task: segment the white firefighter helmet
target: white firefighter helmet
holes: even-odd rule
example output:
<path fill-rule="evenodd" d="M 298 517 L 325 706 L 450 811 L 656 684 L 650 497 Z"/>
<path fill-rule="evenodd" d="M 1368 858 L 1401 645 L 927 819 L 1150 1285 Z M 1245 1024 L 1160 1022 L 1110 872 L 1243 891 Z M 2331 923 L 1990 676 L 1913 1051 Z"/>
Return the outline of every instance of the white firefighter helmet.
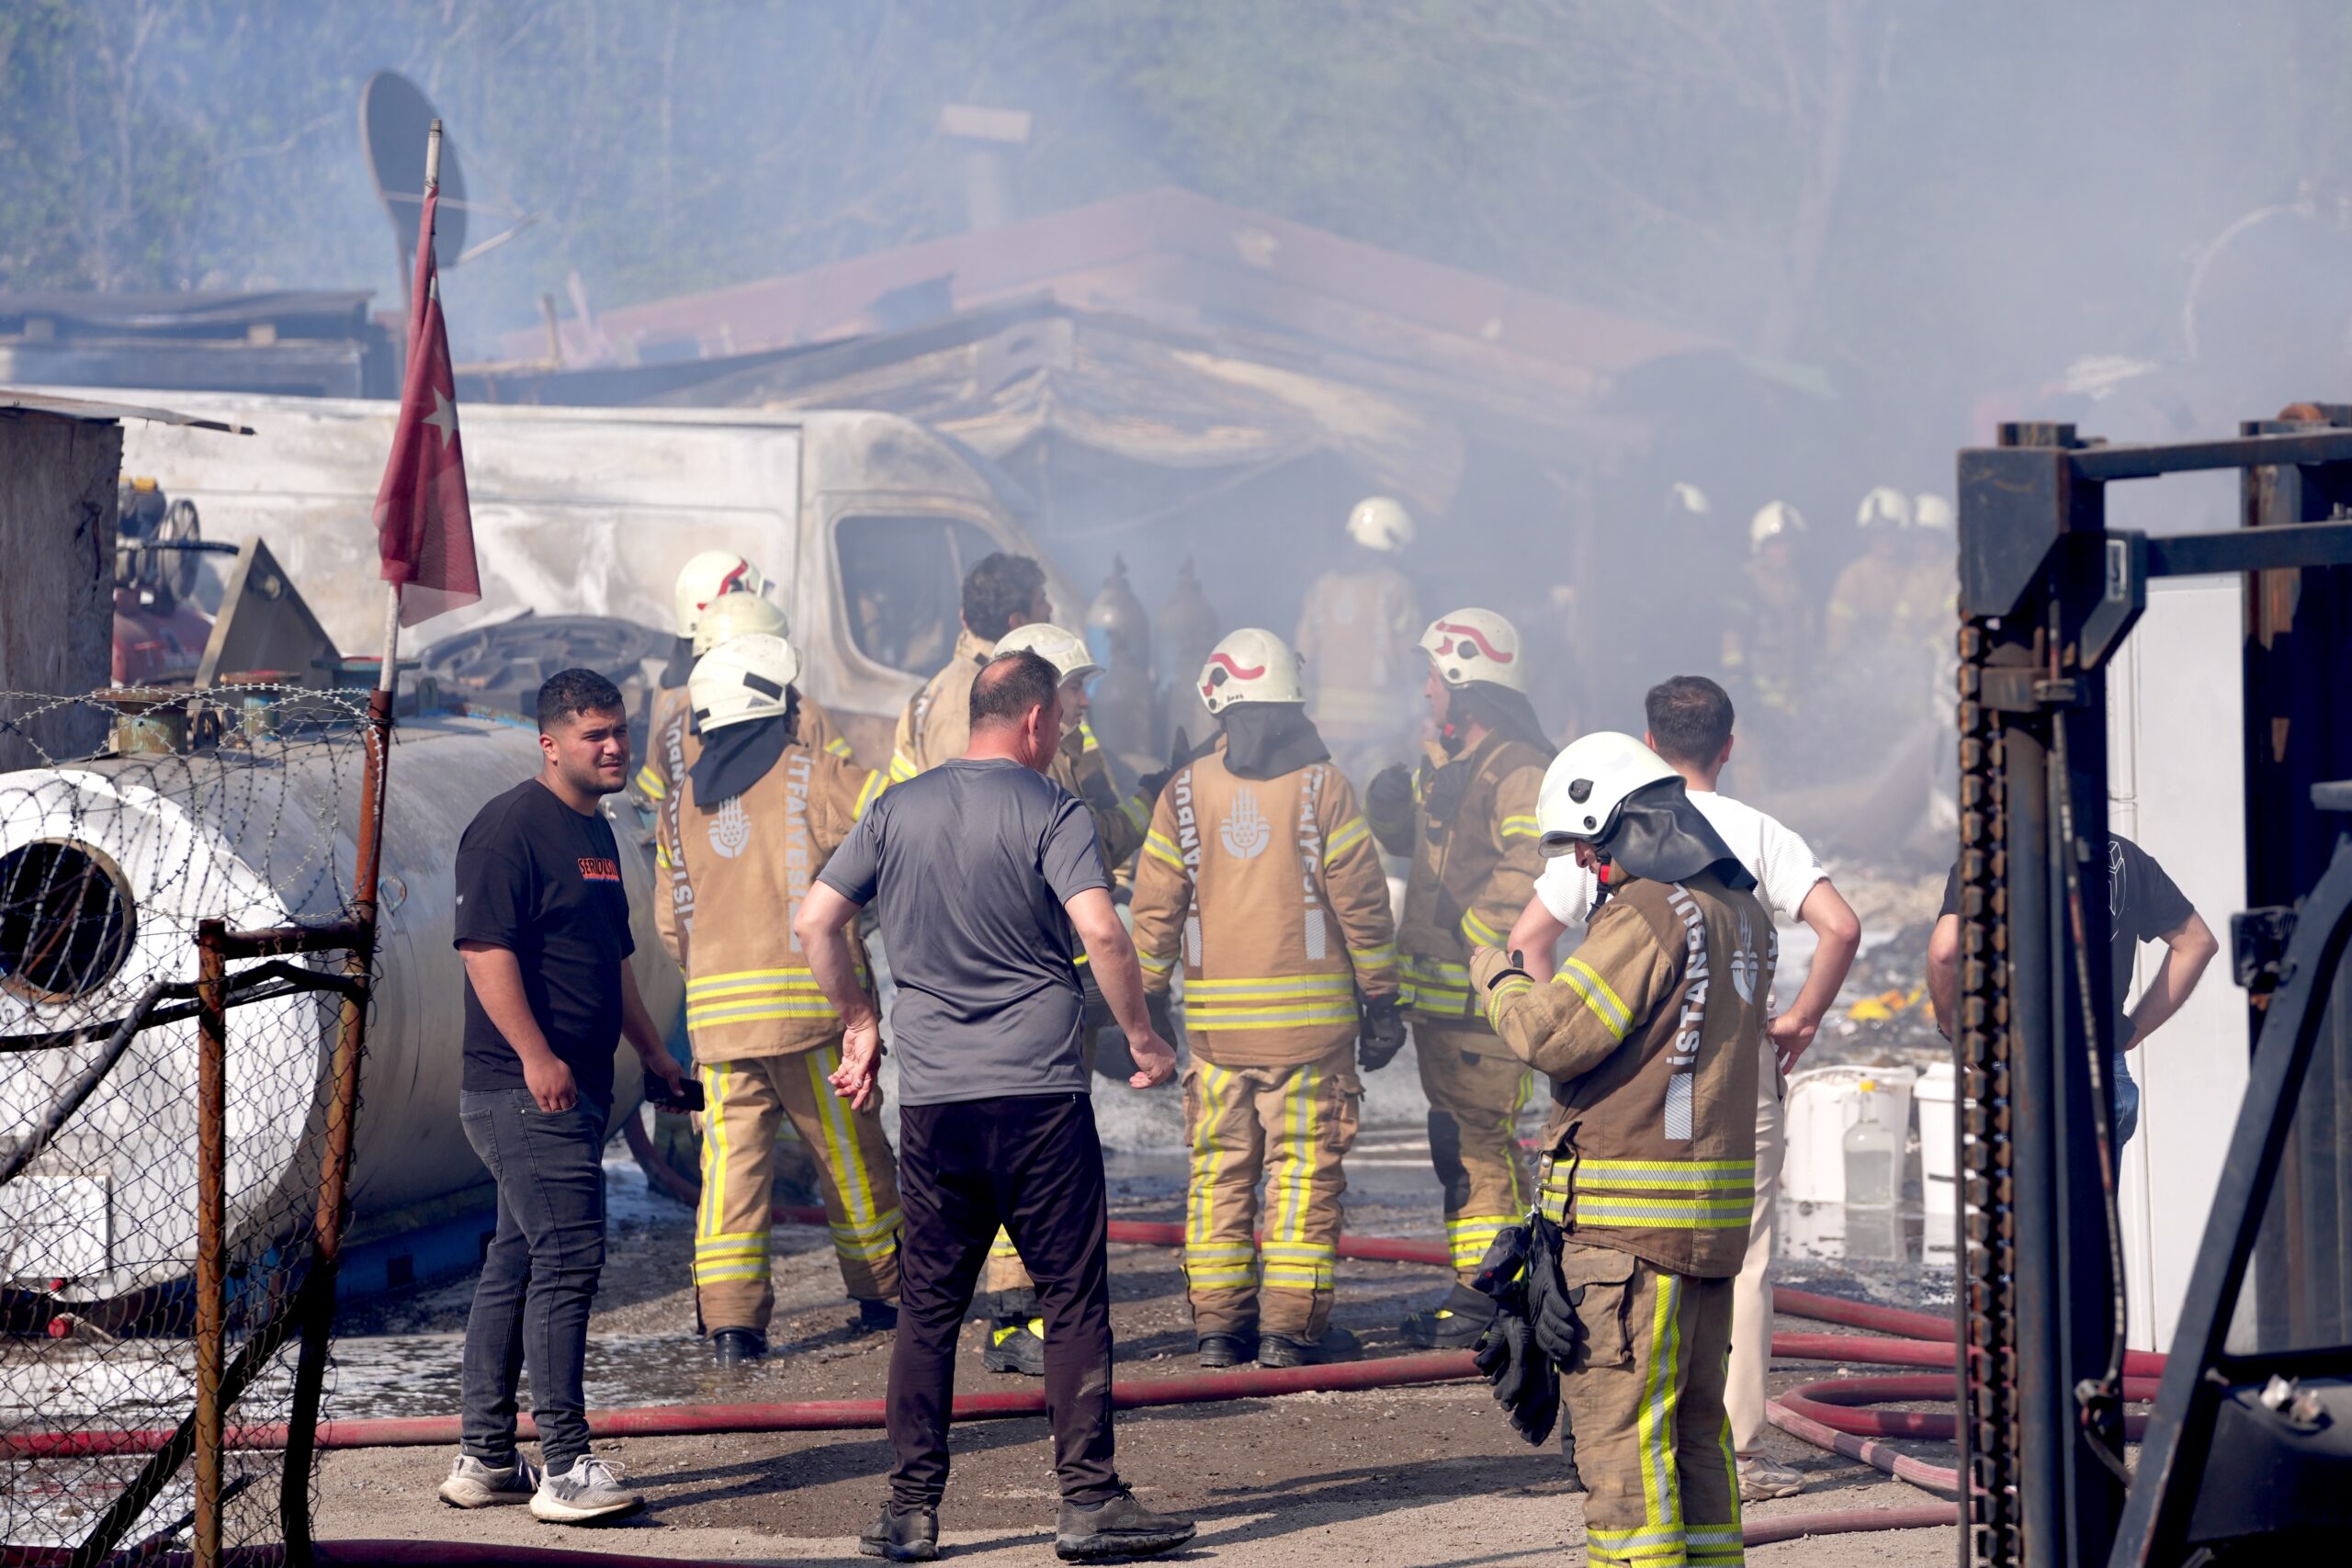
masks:
<path fill-rule="evenodd" d="M 1880 486 L 1867 492 L 1858 510 L 1857 521 L 1860 527 L 1868 530 L 1888 525 L 1896 531 L 1909 526 L 1912 521 L 1911 500 L 1902 491 L 1891 486 Z"/>
<path fill-rule="evenodd" d="M 1806 524 L 1801 513 L 1791 503 L 1781 501 L 1774 501 L 1760 508 L 1751 519 L 1748 533 L 1751 549 L 1759 548 L 1770 539 L 1793 536 L 1806 532 Z"/>
<path fill-rule="evenodd" d="M 697 658 L 733 637 L 755 634 L 788 637 L 787 619 L 780 606 L 754 592 L 729 592 L 710 602 L 698 615 L 691 638 L 691 650 Z"/>
<path fill-rule="evenodd" d="M 1201 671 L 1197 688 L 1209 713 L 1215 716 L 1237 703 L 1304 704 L 1306 695 L 1300 660 L 1291 647 L 1271 630 L 1247 626 L 1228 634 L 1215 646 Z"/>
<path fill-rule="evenodd" d="M 1570 852 L 1576 840 L 1598 840 L 1611 833 L 1625 798 L 1643 787 L 1679 775 L 1661 757 L 1640 740 L 1624 733 L 1604 731 L 1583 735 L 1558 754 L 1547 769 L 1539 788 L 1537 809 L 1540 851 L 1552 857 Z"/>
<path fill-rule="evenodd" d="M 695 662 L 689 675 L 687 689 L 695 728 L 704 735 L 736 725 L 784 715 L 788 704 L 788 690 L 800 671 L 799 656 L 787 639 L 772 634 L 753 633 L 732 637 L 718 645 Z"/>
<path fill-rule="evenodd" d="M 1416 527 L 1409 513 L 1399 501 L 1382 494 L 1362 499 L 1351 510 L 1347 522 L 1347 534 L 1352 541 L 1373 550 L 1391 554 L 1402 551 L 1413 542 Z"/>
<path fill-rule="evenodd" d="M 1665 505 L 1669 516 L 1680 514 L 1691 517 L 1704 517 L 1712 513 L 1711 502 L 1703 491 L 1694 484 L 1685 481 L 1678 481 L 1669 486 Z"/>
<path fill-rule="evenodd" d="M 1521 640 L 1514 626 L 1503 615 L 1480 608 L 1460 608 L 1436 619 L 1425 631 L 1418 646 L 1428 654 L 1446 685 L 1459 687 L 1473 682 L 1487 682 L 1523 694 L 1529 690 Z"/>
<path fill-rule="evenodd" d="M 767 580 L 755 565 L 737 553 L 722 550 L 707 550 L 695 555 L 679 573 L 674 585 L 673 603 L 677 637 L 692 638 L 701 612 L 707 605 L 727 593 L 740 592 L 758 595 L 764 593 Z"/>
<path fill-rule="evenodd" d="M 1956 526 L 1956 514 L 1951 502 L 1941 495 L 1931 492 L 1922 492 L 1914 499 L 1911 522 L 1915 527 L 1950 533 Z"/>
<path fill-rule="evenodd" d="M 1095 660 L 1085 639 L 1077 634 L 1046 622 L 1032 622 L 1014 628 L 997 640 L 993 651 L 996 656 L 1024 649 L 1035 652 L 1054 666 L 1062 683 L 1105 672 L 1105 667 Z"/>

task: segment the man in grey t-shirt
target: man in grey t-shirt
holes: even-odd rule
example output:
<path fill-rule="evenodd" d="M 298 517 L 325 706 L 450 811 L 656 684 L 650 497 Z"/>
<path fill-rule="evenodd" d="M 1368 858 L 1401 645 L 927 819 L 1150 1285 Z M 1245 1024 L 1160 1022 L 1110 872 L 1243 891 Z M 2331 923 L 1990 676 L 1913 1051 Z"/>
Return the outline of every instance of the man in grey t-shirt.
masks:
<path fill-rule="evenodd" d="M 1064 1558 L 1133 1557 L 1173 1549 L 1193 1538 L 1193 1523 L 1144 1509 L 1121 1483 L 1114 1464 L 1105 1182 L 1080 1045 L 1083 1007 L 1074 958 L 1080 939 L 1131 1047 L 1138 1090 L 1168 1081 L 1176 1058 L 1150 1027 L 1133 945 L 1113 906 L 1091 816 L 1076 798 L 1042 775 L 1059 740 L 1058 673 L 1027 650 L 991 659 L 972 687 L 968 751 L 886 792 L 867 811 L 804 898 L 794 932 L 846 1030 L 834 1090 L 863 1110 L 876 1093 L 880 1022 L 854 972 L 847 929 L 860 908 L 875 899 L 897 989 L 891 1021 L 900 1065 L 901 1302 L 888 1379 L 888 1426 L 896 1457 L 888 1502 L 859 1543 L 865 1554 L 920 1561 L 935 1552 L 938 1502 L 945 1487 L 956 1341 L 996 1229 L 1008 1230 L 1035 1281 L 1045 1326 L 1046 1390 L 1062 1500 L 1056 1548 Z"/>

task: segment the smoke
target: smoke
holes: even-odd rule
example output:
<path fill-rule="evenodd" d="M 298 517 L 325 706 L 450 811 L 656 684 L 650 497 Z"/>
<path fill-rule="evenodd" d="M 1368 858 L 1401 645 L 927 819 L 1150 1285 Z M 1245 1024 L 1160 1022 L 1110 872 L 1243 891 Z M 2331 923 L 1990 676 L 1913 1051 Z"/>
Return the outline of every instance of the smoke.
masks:
<path fill-rule="evenodd" d="M 480 239 L 525 212 L 533 228 L 445 279 L 460 357 L 488 358 L 574 276 L 595 310 L 756 279 L 960 231 L 967 220 L 958 154 L 938 120 L 950 102 L 1028 110 L 1035 130 L 1006 160 L 1014 218 L 1168 184 L 1596 308 L 1588 337 L 1560 354 L 1610 367 L 1572 409 L 1596 434 L 1555 450 L 1467 404 L 1415 411 L 1459 447 L 1458 481 L 1429 503 L 1410 561 L 1428 612 L 1468 603 L 1571 622 L 1559 639 L 1589 697 L 1556 722 L 1613 722 L 1665 661 L 1703 657 L 1713 604 L 1689 587 L 1734 581 L 1755 509 L 1785 499 L 1811 521 L 1799 565 L 1817 601 L 1860 547 L 1851 519 L 1871 486 L 1950 493 L 1953 452 L 2006 418 L 2074 418 L 2089 434 L 2139 439 L 2224 432 L 2294 400 L 2349 397 L 2346 63 L 2352 17 L 2328 0 L 2096 0 L 2058 7 L 2024 0 L 1049 0 L 988 7 L 926 0 L 647 5 L 631 0 L 353 0 L 297 8 L 216 0 L 97 0 L 0 18 L 0 285 L 13 288 L 370 287 L 396 305 L 401 248 L 373 201 L 356 144 L 356 94 L 370 71 L 399 68 L 435 99 L 464 158 Z M 1190 556 L 1227 625 L 1295 626 L 1300 591 L 1334 551 L 1348 506 L 1384 477 L 1337 445 L 1260 472 L 1182 473 L 1095 484 L 1065 471 L 1036 525 L 1090 592 L 1121 551 L 1151 607 Z M 1408 349 L 1317 319 L 1209 323 L 1235 354 L 1265 333 L 1375 365 Z M 1657 532 L 1663 494 L 1678 479 L 1706 490 L 1720 533 L 1691 559 Z M 1614 365 L 1620 338 L 1665 327 L 1713 346 L 1662 363 Z M 2202 493 L 2154 523 L 2203 522 L 2214 501 Z"/>

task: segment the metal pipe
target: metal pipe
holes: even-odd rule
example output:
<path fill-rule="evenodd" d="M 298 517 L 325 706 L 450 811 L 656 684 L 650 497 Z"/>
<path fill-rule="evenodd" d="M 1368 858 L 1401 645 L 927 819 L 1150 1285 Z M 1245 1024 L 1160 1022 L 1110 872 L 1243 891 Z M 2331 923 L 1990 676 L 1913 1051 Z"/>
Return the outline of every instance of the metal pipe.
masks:
<path fill-rule="evenodd" d="M 198 1017 L 196 1299 L 194 1447 L 195 1489 L 192 1546 L 196 1568 L 220 1568 L 221 1544 L 220 1490 L 222 1479 L 223 1418 L 221 1376 L 225 1348 L 225 1130 L 226 987 L 225 923 L 216 919 L 198 923 L 199 998 L 204 1009 Z"/>

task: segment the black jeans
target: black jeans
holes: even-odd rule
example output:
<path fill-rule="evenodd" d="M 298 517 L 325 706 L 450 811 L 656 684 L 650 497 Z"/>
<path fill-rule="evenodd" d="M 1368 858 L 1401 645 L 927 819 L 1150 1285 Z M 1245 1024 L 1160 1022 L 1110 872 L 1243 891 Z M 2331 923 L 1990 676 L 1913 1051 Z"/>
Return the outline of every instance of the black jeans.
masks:
<path fill-rule="evenodd" d="M 560 1474 L 590 1450 L 582 1382 L 587 1325 L 605 1256 L 605 1214 L 601 1160 L 608 1110 L 584 1098 L 568 1111 L 543 1112 L 527 1089 L 460 1093 L 460 1118 L 466 1136 L 497 1182 L 496 1229 L 487 1249 L 469 1317 L 462 1369 L 461 1451 L 495 1467 L 512 1464 L 515 1450 L 518 1376 L 527 1364 L 543 1463 Z"/>
<path fill-rule="evenodd" d="M 1091 1506 L 1121 1490 L 1114 1465 L 1111 1392 L 1113 1348 L 1108 1309 L 1107 1203 L 1101 1147 L 1090 1101 L 1084 1094 L 1057 1094 L 901 1107 L 899 1176 L 902 1209 L 900 1317 L 888 1373 L 888 1426 L 897 1461 L 891 1476 L 892 1502 L 899 1509 L 937 1506 L 945 1487 L 956 1341 L 993 1235 L 1001 1224 L 1009 1233 L 1035 1282 L 1045 1325 L 1046 1393 L 1055 1444 L 1055 1465 L 1065 1499 Z"/>

